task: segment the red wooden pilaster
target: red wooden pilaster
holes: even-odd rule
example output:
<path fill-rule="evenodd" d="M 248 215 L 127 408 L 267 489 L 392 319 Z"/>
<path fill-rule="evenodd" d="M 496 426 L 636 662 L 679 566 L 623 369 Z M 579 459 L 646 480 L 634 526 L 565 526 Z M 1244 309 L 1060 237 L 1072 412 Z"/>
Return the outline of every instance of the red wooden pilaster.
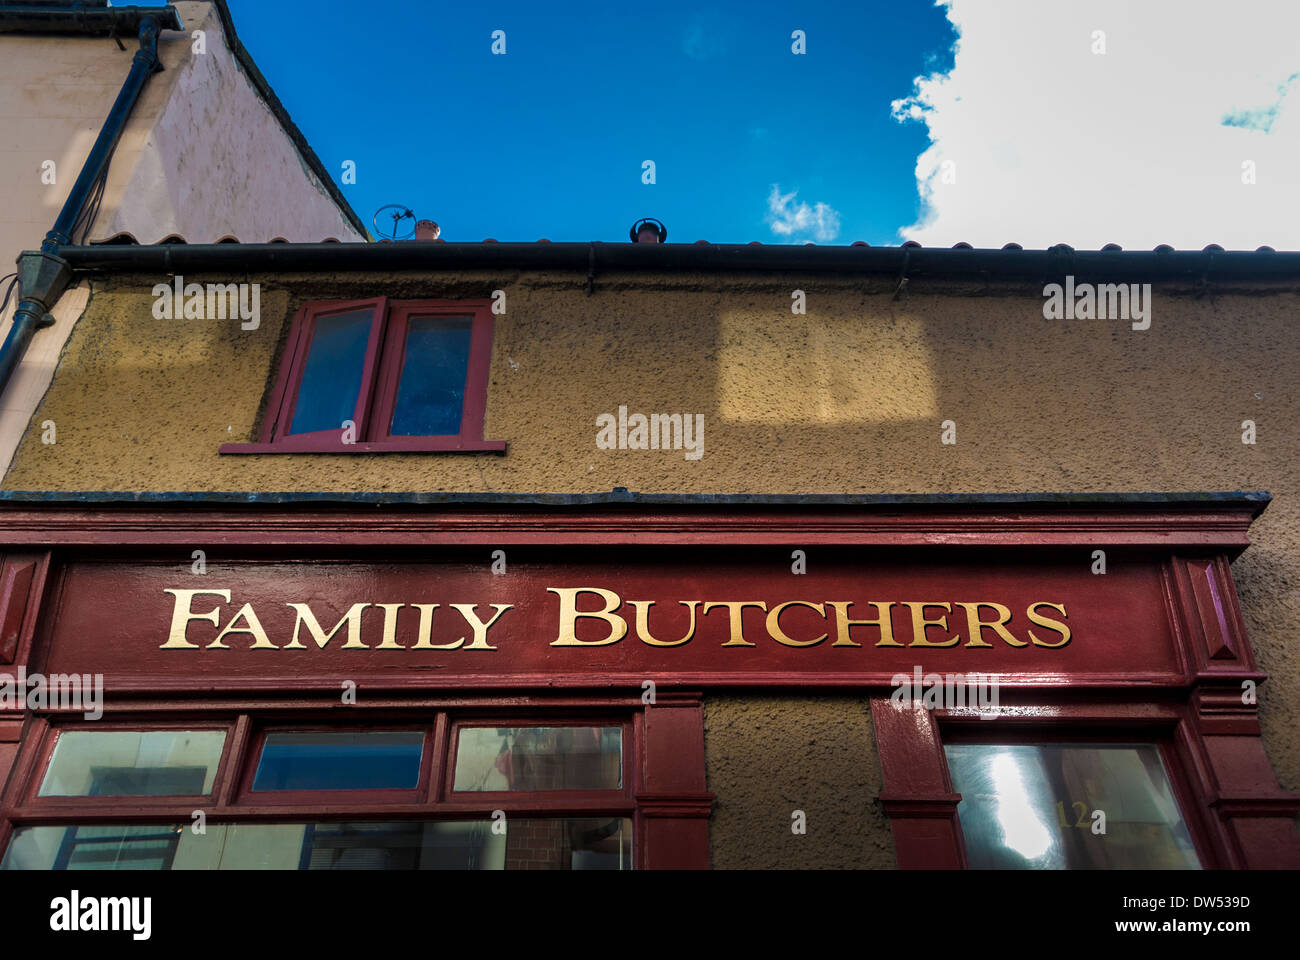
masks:
<path fill-rule="evenodd" d="M 1174 555 L 1170 561 L 1179 596 L 1180 624 L 1185 633 L 1197 685 L 1191 700 L 1193 733 L 1191 748 L 1197 758 L 1191 767 L 1227 866 L 1242 868 L 1300 868 L 1300 833 L 1295 826 L 1300 809 L 1300 795 L 1281 790 L 1264 749 L 1258 719 L 1258 700 L 1267 694 L 1250 649 L 1238 597 L 1227 558 L 1221 555 Z"/>
<path fill-rule="evenodd" d="M 640 867 L 654 869 L 708 869 L 711 864 L 708 822 L 715 796 L 706 790 L 702 695 L 698 692 L 666 691 L 658 690 L 653 704 L 648 704 L 644 712 L 642 789 L 637 794 L 637 829 Z"/>
<path fill-rule="evenodd" d="M 964 867 L 964 851 L 957 811 L 961 796 L 952 790 L 937 726 L 932 713 L 918 706 L 897 704 L 888 697 L 872 697 L 871 703 L 872 720 L 885 786 L 879 798 L 890 821 L 894 837 L 897 863 L 900 868 L 954 869 Z"/>

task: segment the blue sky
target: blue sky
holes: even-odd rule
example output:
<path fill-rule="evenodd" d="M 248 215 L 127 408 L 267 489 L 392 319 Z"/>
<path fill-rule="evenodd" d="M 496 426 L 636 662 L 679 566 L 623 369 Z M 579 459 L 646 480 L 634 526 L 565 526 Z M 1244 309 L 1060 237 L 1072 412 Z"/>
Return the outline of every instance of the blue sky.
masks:
<path fill-rule="evenodd" d="M 358 182 L 342 189 L 365 222 L 383 204 L 400 203 L 439 223 L 446 240 L 624 240 L 634 219 L 654 215 L 668 224 L 670 241 L 766 242 L 898 243 L 898 229 L 918 219 L 916 160 L 929 143 L 924 124 L 901 124 L 891 116 L 891 101 L 911 94 L 916 76 L 951 67 L 955 34 L 943 11 L 927 1 L 827 4 L 565 3 L 444 4 L 418 0 L 279 2 L 228 0 L 239 36 L 316 152 L 339 181 L 344 160 L 356 161 Z M 785 198 L 779 214 L 794 232 L 773 231 L 772 186 Z M 791 53 L 793 30 L 806 31 L 807 54 Z M 506 55 L 491 54 L 492 34 L 506 31 Z M 656 184 L 641 183 L 644 160 L 655 161 Z"/>
<path fill-rule="evenodd" d="M 1232 249 L 1300 249 L 1300 23 L 1298 0 L 856 0 L 840 3 L 641 3 L 497 4 L 486 11 L 429 0 L 228 0 L 241 38 L 337 182 L 348 159 L 357 164 L 357 183 L 340 186 L 367 224 L 378 207 L 396 202 L 440 223 L 446 240 L 623 241 L 633 220 L 650 215 L 667 222 L 670 242 L 896 243 L 1050 246 L 1200 249 L 1211 242 Z M 506 32 L 506 54 L 491 54 L 494 30 Z M 806 33 L 806 54 L 792 54 L 791 32 Z M 655 162 L 656 184 L 641 183 L 644 160 Z"/>

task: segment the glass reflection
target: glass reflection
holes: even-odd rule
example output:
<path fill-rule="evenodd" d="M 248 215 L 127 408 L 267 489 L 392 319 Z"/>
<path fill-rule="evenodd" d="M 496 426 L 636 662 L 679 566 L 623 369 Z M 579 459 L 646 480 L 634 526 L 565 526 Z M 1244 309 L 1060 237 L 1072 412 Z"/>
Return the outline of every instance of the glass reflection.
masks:
<path fill-rule="evenodd" d="M 410 789 L 417 787 L 424 737 L 421 731 L 392 732 L 324 732 L 270 733 L 266 736 L 252 789 L 256 791 L 299 790 Z"/>
<path fill-rule="evenodd" d="M 1054 845 L 1051 836 L 1036 815 L 1027 793 L 1016 759 L 1012 754 L 1004 752 L 993 757 L 989 765 L 990 775 L 993 781 L 996 799 L 996 819 L 1002 831 L 1002 843 L 1031 861 L 1043 858 Z"/>
<path fill-rule="evenodd" d="M 370 309 L 317 317 L 295 404 L 290 434 L 299 434 L 327 430 L 340 430 L 344 421 L 355 417 L 372 319 Z"/>
<path fill-rule="evenodd" d="M 410 320 L 390 433 L 394 436 L 438 436 L 460 434 L 467 374 L 472 325 L 471 317 L 423 317 Z"/>
<path fill-rule="evenodd" d="M 1179 811 L 1158 748 L 1152 744 L 1078 744 L 1010 745 L 955 744 L 944 747 L 954 788 L 962 797 L 958 810 L 970 866 L 984 868 L 1059 869 L 1193 869 L 1200 866 L 1187 826 Z"/>
<path fill-rule="evenodd" d="M 225 731 L 101 731 L 70 730 L 59 733 L 48 769 L 40 787 L 38 796 L 147 796 L 208 794 L 211 790 L 225 740 Z"/>
<path fill-rule="evenodd" d="M 615 789 L 621 788 L 622 727 L 567 726 L 563 727 L 460 728 L 458 735 L 454 787 L 456 791 L 517 791 Z"/>
<path fill-rule="evenodd" d="M 632 820 L 620 816 L 559 819 L 510 819 L 506 821 L 425 821 L 208 824 L 200 836 L 180 824 L 141 825 L 47 826 L 18 828 L 0 866 L 0 870 L 41 869 L 377 870 L 382 869 L 555 870 L 632 869 Z"/>

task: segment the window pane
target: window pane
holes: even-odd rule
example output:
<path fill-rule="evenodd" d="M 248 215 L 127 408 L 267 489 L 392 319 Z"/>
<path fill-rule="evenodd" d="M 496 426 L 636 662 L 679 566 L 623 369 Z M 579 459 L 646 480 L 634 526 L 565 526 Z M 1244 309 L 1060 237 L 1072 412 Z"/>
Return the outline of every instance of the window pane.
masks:
<path fill-rule="evenodd" d="M 0 869 L 27 869 L 164 870 L 173 868 L 173 861 L 183 826 L 177 825 L 82 825 L 62 827 L 29 827 L 16 830 Z"/>
<path fill-rule="evenodd" d="M 341 428 L 344 421 L 355 417 L 372 317 L 371 309 L 350 312 L 316 317 L 314 321 L 314 330 L 297 397 L 290 433 L 295 434 Z"/>
<path fill-rule="evenodd" d="M 412 789 L 417 787 L 424 736 L 421 731 L 357 732 L 271 733 L 266 736 L 252 790 Z"/>
<path fill-rule="evenodd" d="M 196 795 L 210 793 L 225 740 L 225 731 L 93 731 L 72 730 L 59 733 L 48 770 L 39 791 L 39 796 L 115 796 Z"/>
<path fill-rule="evenodd" d="M 454 821 L 340 822 L 253 824 L 208 824 L 204 834 L 197 835 L 183 825 L 26 827 L 16 830 L 0 869 L 334 869 L 632 869 L 632 823 L 627 817 L 605 817 L 560 819 L 509 819 L 494 831 L 492 821 Z"/>
<path fill-rule="evenodd" d="M 958 809 L 970 866 L 980 868 L 1070 869 L 1149 869 L 1200 868 L 1188 830 L 1177 806 L 1156 745 L 955 745 L 944 748 L 955 790 L 963 796 Z M 1104 814 L 1105 834 L 1092 832 L 1097 812 Z"/>
<path fill-rule="evenodd" d="M 459 730 L 454 787 L 457 791 L 516 791 L 617 789 L 621 787 L 622 746 L 620 726 L 591 727 L 568 726 L 527 728 L 463 728 Z"/>
<path fill-rule="evenodd" d="M 472 317 L 425 317 L 410 319 L 404 356 L 390 433 L 395 436 L 435 436 L 456 435 L 460 433 L 472 324 Z"/>

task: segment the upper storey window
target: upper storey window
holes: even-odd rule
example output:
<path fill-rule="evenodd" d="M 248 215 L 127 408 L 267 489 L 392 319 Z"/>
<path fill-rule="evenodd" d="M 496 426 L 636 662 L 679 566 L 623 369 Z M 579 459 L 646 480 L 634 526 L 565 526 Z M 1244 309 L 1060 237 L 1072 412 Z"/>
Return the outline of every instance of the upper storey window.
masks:
<path fill-rule="evenodd" d="M 378 298 L 363 301 L 310 303 L 301 308 L 293 322 L 258 442 L 222 445 L 221 453 L 342 453 L 504 451 L 506 442 L 484 440 L 483 433 L 492 332 L 490 301 L 390 301 Z"/>

